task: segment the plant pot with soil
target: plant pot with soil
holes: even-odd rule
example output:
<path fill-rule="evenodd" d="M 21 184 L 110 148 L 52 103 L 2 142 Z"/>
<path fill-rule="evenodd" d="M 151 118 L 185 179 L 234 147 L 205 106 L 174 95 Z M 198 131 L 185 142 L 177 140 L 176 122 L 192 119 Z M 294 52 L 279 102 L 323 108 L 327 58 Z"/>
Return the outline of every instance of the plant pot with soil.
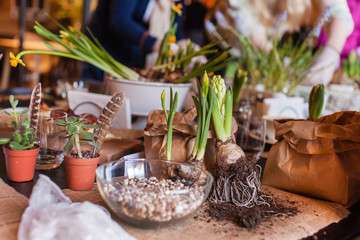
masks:
<path fill-rule="evenodd" d="M 8 115 L 14 117 L 12 124 L 15 129 L 11 137 L 0 139 L 0 144 L 3 144 L 3 150 L 5 157 L 5 161 L 7 174 L 7 178 L 12 181 L 19 182 L 31 181 L 34 177 L 36 160 L 39 152 L 39 145 L 35 144 L 36 137 L 35 136 L 38 120 L 38 115 L 41 97 L 41 85 L 39 84 L 35 86 L 30 102 L 30 108 L 24 110 L 20 112 L 17 111 L 18 100 L 15 100 L 13 95 L 10 96 L 9 100 L 12 107 L 13 111 L 4 111 Z"/>
<path fill-rule="evenodd" d="M 57 132 L 53 137 L 55 138 L 65 132 L 69 141 L 67 143 L 64 147 L 64 158 L 66 170 L 66 175 L 68 187 L 73 190 L 88 190 L 93 187 L 95 178 L 95 171 L 100 158 L 99 150 L 105 138 L 107 132 L 111 125 L 111 122 L 117 111 L 121 105 L 124 99 L 124 93 L 115 93 L 102 111 L 96 123 L 97 124 L 88 124 L 86 118 L 86 114 L 80 117 L 73 116 L 69 117 L 67 121 L 61 120 L 55 120 L 55 123 L 60 126 L 63 126 L 67 129 Z M 86 145 L 91 147 L 83 148 L 81 147 Z M 94 132 L 90 132 L 91 128 Z"/>
<path fill-rule="evenodd" d="M 90 39 L 83 33 L 72 27 L 66 28 L 55 20 L 50 18 L 61 29 L 59 34 L 54 34 L 37 22 L 34 28 L 38 34 L 46 39 L 61 45 L 61 47 L 45 43 L 52 51 L 25 51 L 21 52 L 16 55 L 12 54 L 11 58 L 14 62 L 18 62 L 23 64 L 20 58 L 25 54 L 47 54 L 60 56 L 79 60 L 90 64 L 104 71 L 106 74 L 105 80 L 106 94 L 112 94 L 115 92 L 124 92 L 130 100 L 131 110 L 135 115 L 146 116 L 150 110 L 158 108 L 156 104 L 149 104 L 158 102 L 157 98 L 163 89 L 168 89 L 172 86 L 179 94 L 179 99 L 178 110 L 181 110 L 188 92 L 193 84 L 190 80 L 203 74 L 205 70 L 208 72 L 213 72 L 223 68 L 227 65 L 231 58 L 228 53 L 228 49 L 222 50 L 215 47 L 220 41 L 210 43 L 201 48 L 189 40 L 182 40 L 178 42 L 175 36 L 177 25 L 174 20 L 176 14 L 180 14 L 179 5 L 173 11 L 170 18 L 170 27 L 164 36 L 158 53 L 158 57 L 153 67 L 146 69 L 130 69 L 113 58 L 93 35 L 89 30 Z M 205 55 L 210 58 L 206 60 Z"/>

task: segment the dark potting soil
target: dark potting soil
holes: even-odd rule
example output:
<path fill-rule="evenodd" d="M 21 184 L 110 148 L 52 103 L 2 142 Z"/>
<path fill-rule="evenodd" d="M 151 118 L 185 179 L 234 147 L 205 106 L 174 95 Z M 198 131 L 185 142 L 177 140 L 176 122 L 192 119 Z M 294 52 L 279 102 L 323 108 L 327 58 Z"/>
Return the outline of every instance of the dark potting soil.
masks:
<path fill-rule="evenodd" d="M 94 157 L 94 156 L 89 153 L 91 152 L 82 152 L 82 159 L 90 159 L 97 157 L 97 156 Z M 76 152 L 74 153 L 70 153 L 68 156 L 72 158 L 78 158 L 78 156 Z"/>
<path fill-rule="evenodd" d="M 163 72 L 159 71 L 154 71 L 150 69 L 135 69 L 140 75 L 142 79 L 142 81 L 147 81 L 167 83 L 173 83 L 178 79 L 184 76 L 184 73 L 180 70 L 178 69 L 168 74 L 164 74 Z"/>
<path fill-rule="evenodd" d="M 235 183 L 239 186 L 248 185 L 250 189 L 249 180 L 252 186 L 257 186 L 254 196 L 260 197 L 268 204 L 263 204 L 264 201 L 257 201 L 253 199 L 251 206 L 243 207 L 235 205 L 233 202 L 216 201 L 208 201 L 206 204 L 206 210 L 211 218 L 221 221 L 230 221 L 241 227 L 250 228 L 254 228 L 262 222 L 271 219 L 272 217 L 281 216 L 289 217 L 297 214 L 298 212 L 297 208 L 291 205 L 292 203 L 283 203 L 283 201 L 273 196 L 268 196 L 261 192 L 260 174 L 258 169 L 255 164 L 250 162 L 244 157 L 239 158 L 234 164 L 226 164 L 227 151 L 230 147 L 234 150 L 238 150 L 232 147 L 233 142 L 229 141 L 221 144 L 218 146 L 217 167 L 214 177 L 214 182 L 216 183 L 220 182 L 222 184 L 215 184 L 217 192 L 231 192 L 233 188 L 224 189 L 224 182 L 231 183 Z M 236 196 L 235 191 L 230 195 Z M 250 181 L 248 177 L 252 175 L 252 179 Z M 241 198 L 236 200 L 241 202 Z"/>
<path fill-rule="evenodd" d="M 264 221 L 269 221 L 275 217 L 287 217 L 294 216 L 299 213 L 298 209 L 294 206 L 291 206 L 294 202 L 282 202 L 285 200 L 280 200 L 273 196 L 269 196 L 268 203 L 270 205 L 256 205 L 250 208 L 237 206 L 232 203 L 216 203 L 208 200 L 205 204 L 206 211 L 212 219 L 219 221 L 230 221 L 234 223 L 240 227 L 249 228 L 254 228 Z"/>

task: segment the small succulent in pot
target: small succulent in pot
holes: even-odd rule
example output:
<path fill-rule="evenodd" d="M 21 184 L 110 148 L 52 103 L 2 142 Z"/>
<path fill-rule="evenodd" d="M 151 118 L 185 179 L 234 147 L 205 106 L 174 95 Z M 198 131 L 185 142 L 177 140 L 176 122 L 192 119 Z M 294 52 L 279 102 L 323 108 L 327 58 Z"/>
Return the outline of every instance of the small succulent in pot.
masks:
<path fill-rule="evenodd" d="M 55 138 L 66 131 L 68 141 L 64 148 L 64 152 L 69 156 L 82 159 L 83 158 L 92 158 L 97 156 L 89 156 L 90 152 L 86 152 L 81 150 L 81 145 L 90 145 L 96 148 L 100 148 L 99 144 L 94 141 L 96 135 L 86 130 L 89 129 L 95 129 L 99 127 L 94 124 L 87 124 L 86 115 L 81 116 L 83 117 L 77 117 L 73 116 L 69 117 L 67 121 L 61 120 L 55 120 L 55 123 L 59 126 L 65 126 L 65 129 L 58 132 L 52 136 Z M 71 153 L 74 147 L 75 145 L 75 153 Z M 81 139 L 79 138 L 81 134 Z"/>
<path fill-rule="evenodd" d="M 0 144 L 4 144 L 3 149 L 5 160 L 7 178 L 12 181 L 19 182 L 31 181 L 34 177 L 36 161 L 39 150 L 39 145 L 35 144 L 36 139 L 35 135 L 38 123 L 40 103 L 41 101 L 41 85 L 39 82 L 34 88 L 31 96 L 29 108 L 19 112 L 17 108 L 19 101 L 15 100 L 12 94 L 9 99 L 13 111 L 4 111 L 8 115 L 14 117 L 12 124 L 15 130 L 10 138 L 0 138 Z M 26 117 L 25 120 L 21 117 Z"/>
<path fill-rule="evenodd" d="M 24 121 L 20 121 L 20 117 L 28 113 L 32 109 L 28 108 L 18 113 L 16 108 L 18 104 L 18 100 L 15 100 L 12 94 L 9 99 L 13 112 L 5 111 L 6 114 L 15 118 L 12 124 L 15 129 L 11 138 L 0 138 L 0 144 L 4 144 L 9 143 L 10 149 L 15 150 L 25 150 L 34 148 L 36 138 L 34 134 L 35 129 L 30 125 L 30 119 L 29 115 Z"/>

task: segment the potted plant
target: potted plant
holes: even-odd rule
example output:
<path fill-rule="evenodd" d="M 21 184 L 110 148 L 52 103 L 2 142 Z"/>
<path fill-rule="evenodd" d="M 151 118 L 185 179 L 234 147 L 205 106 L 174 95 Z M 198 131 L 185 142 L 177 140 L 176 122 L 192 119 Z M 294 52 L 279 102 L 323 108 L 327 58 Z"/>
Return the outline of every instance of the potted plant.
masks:
<path fill-rule="evenodd" d="M 175 32 L 177 27 L 174 22 L 175 14 L 180 14 L 179 6 L 173 6 L 173 11 L 171 17 L 171 25 L 164 37 L 159 52 L 159 56 L 154 67 L 147 69 L 143 69 L 136 71 L 125 66 L 113 58 L 102 46 L 89 29 L 90 38 L 83 33 L 72 27 L 66 28 L 50 17 L 51 20 L 61 29 L 59 34 L 54 34 L 37 22 L 34 28 L 39 35 L 50 41 L 57 43 L 59 45 L 52 45 L 47 42 L 43 43 L 53 51 L 24 51 L 17 54 L 18 55 L 11 54 L 12 66 L 16 66 L 19 63 L 24 64 L 20 58 L 25 54 L 35 53 L 40 54 L 48 54 L 71 58 L 92 64 L 105 72 L 106 93 L 111 94 L 117 91 L 125 92 L 126 96 L 130 99 L 132 113 L 141 116 L 146 116 L 150 110 L 159 108 L 156 102 L 163 89 L 169 89 L 171 86 L 175 91 L 179 92 L 179 99 L 178 110 L 182 109 L 187 93 L 192 85 L 189 80 L 204 73 L 204 71 L 211 72 L 216 71 L 226 66 L 228 62 L 231 58 L 228 54 L 228 49 L 224 50 L 220 50 L 214 47 L 220 42 L 213 42 L 197 50 L 190 40 L 183 49 L 180 46 L 176 54 L 170 48 L 170 44 L 176 44 Z M 191 67 L 189 67 L 195 57 L 207 54 L 214 54 L 206 63 L 196 63 Z M 142 96 L 141 101 L 139 101 L 139 96 Z"/>
<path fill-rule="evenodd" d="M 113 118 L 124 100 L 125 97 L 123 93 L 115 93 L 107 104 L 103 109 L 96 123 L 97 124 L 88 124 L 85 114 L 80 117 L 73 116 L 69 117 L 66 121 L 62 120 L 55 120 L 55 123 L 60 126 L 64 126 L 65 129 L 55 133 L 53 137 L 55 138 L 64 133 L 68 139 L 68 141 L 64 147 L 64 158 L 66 170 L 67 183 L 69 188 L 73 190 L 88 190 L 92 188 L 95 180 L 95 171 L 100 158 L 99 150 L 105 138 L 107 132 L 110 127 Z M 81 147 L 85 145 L 90 146 L 90 148 L 85 149 Z M 93 132 L 89 132 L 90 128 L 94 130 Z"/>
<path fill-rule="evenodd" d="M 4 144 L 3 149 L 5 157 L 6 168 L 7 172 L 7 178 L 12 181 L 19 182 L 23 182 L 32 180 L 34 176 L 36 160 L 39 152 L 39 145 L 35 144 L 36 137 L 35 136 L 35 130 L 36 126 L 32 125 L 32 117 L 28 116 L 23 120 L 22 120 L 31 109 L 30 108 L 26 109 L 19 113 L 16 108 L 18 104 L 18 100 L 15 100 L 12 94 L 9 99 L 11 106 L 13 110 L 12 112 L 5 110 L 5 113 L 10 116 L 14 117 L 15 120 L 12 123 L 14 130 L 13 135 L 9 138 L 0 138 L 0 144 Z"/>
<path fill-rule="evenodd" d="M 240 30 L 232 26 L 221 12 L 216 12 L 215 16 L 217 25 L 207 20 L 205 25 L 210 36 L 215 37 L 219 36 L 217 30 L 224 30 L 235 36 L 237 46 L 241 52 L 238 63 L 239 67 L 246 70 L 249 75 L 249 83 L 244 93 L 247 97 L 261 99 L 256 108 L 259 118 L 263 115 L 280 116 L 284 116 L 298 118 L 303 118 L 304 101 L 302 97 L 293 97 L 294 90 L 313 72 L 308 72 L 309 67 L 317 55 L 319 49 L 315 49 L 316 39 L 324 22 L 328 20 L 329 8 L 325 10 L 315 26 L 303 42 L 297 42 L 290 38 L 281 41 L 279 36 L 271 36 L 272 49 L 268 50 L 260 49 L 255 46 L 252 41 L 242 35 Z M 281 15 L 275 24 L 279 27 L 286 19 L 286 13 Z"/>
<path fill-rule="evenodd" d="M 86 129 L 96 129 L 98 126 L 94 124 L 87 124 L 86 114 L 79 118 L 75 116 L 69 117 L 67 121 L 63 120 L 55 120 L 55 123 L 59 126 L 63 126 L 67 129 L 57 132 L 53 137 L 55 138 L 65 132 L 68 140 L 64 148 L 64 158 L 66 169 L 66 174 L 68 187 L 73 190 L 88 190 L 93 187 L 95 176 L 95 172 L 100 156 L 99 154 L 93 155 L 87 150 L 83 150 L 80 146 L 89 145 L 98 148 L 101 146 L 94 142 L 95 135 Z"/>

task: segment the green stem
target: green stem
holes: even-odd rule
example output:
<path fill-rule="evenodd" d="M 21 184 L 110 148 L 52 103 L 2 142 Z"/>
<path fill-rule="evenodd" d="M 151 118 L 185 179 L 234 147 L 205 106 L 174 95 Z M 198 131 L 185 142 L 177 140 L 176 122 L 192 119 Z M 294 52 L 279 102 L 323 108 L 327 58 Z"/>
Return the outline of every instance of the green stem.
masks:
<path fill-rule="evenodd" d="M 173 132 L 172 130 L 173 122 L 173 121 L 177 106 L 178 98 L 178 94 L 179 93 L 175 92 L 175 96 L 171 106 L 170 109 L 170 114 L 169 119 L 167 125 L 168 125 L 167 140 L 167 149 L 166 153 L 167 157 L 167 160 L 171 160 L 172 139 Z"/>
<path fill-rule="evenodd" d="M 80 143 L 79 135 L 77 134 L 75 134 L 74 139 L 76 149 L 78 157 L 78 158 L 82 159 L 82 154 L 81 150 Z"/>

